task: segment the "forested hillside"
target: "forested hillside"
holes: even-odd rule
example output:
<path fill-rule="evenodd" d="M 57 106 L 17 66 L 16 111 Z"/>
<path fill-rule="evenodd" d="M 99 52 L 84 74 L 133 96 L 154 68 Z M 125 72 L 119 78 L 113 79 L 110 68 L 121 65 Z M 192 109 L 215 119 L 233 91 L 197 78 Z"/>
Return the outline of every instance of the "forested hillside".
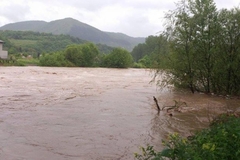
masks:
<path fill-rule="evenodd" d="M 0 30 L 7 31 L 5 30 L 20 31 L 31 31 L 43 33 L 51 33 L 55 35 L 60 35 L 62 34 L 67 35 L 84 40 L 92 42 L 96 44 L 103 44 L 114 47 L 121 47 L 130 51 L 134 48 L 133 47 L 140 43 L 143 43 L 145 38 L 136 38 L 128 36 L 124 34 L 120 33 L 105 32 L 98 29 L 87 24 L 81 22 L 77 20 L 70 18 L 64 18 L 66 19 L 62 19 L 49 22 L 39 21 L 29 21 L 13 23 L 0 27 Z"/>

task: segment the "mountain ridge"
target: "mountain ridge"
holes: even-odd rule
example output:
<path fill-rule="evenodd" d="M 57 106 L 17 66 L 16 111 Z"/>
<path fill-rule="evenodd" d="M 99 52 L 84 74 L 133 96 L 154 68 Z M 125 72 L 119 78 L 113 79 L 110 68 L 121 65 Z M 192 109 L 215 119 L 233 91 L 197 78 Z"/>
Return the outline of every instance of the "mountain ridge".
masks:
<path fill-rule="evenodd" d="M 58 35 L 60 34 L 64 34 L 79 38 L 88 41 L 95 43 L 105 44 L 110 46 L 113 47 L 122 47 L 128 50 L 132 50 L 137 44 L 145 42 L 145 38 L 141 37 L 132 37 L 122 33 L 108 32 L 102 31 L 96 28 L 85 23 L 84 23 L 72 18 L 63 18 L 65 19 L 61 19 L 48 22 L 35 20 L 31 21 L 25 21 L 7 24 L 1 27 L 0 26 L 0 30 L 26 31 L 31 31 L 45 33 L 50 33 Z"/>

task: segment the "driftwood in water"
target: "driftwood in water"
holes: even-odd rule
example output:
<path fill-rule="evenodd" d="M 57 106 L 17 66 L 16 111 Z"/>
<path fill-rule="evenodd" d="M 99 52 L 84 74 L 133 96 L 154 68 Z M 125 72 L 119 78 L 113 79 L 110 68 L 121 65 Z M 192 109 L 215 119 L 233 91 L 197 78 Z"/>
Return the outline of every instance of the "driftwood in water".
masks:
<path fill-rule="evenodd" d="M 158 111 L 158 115 L 160 113 L 161 109 L 159 106 L 158 102 L 156 98 L 156 97 L 153 96 L 153 98 L 156 104 Z M 171 107 L 167 109 L 167 113 L 168 111 L 169 110 L 175 108 L 175 106 L 173 107 Z M 172 116 L 174 115 L 171 113 L 167 115 Z M 162 108 L 162 110 L 166 107 L 168 106 L 166 106 Z"/>
<path fill-rule="evenodd" d="M 170 110 L 174 109 L 175 110 L 180 112 L 180 107 L 184 105 L 187 107 L 187 103 L 185 102 L 184 102 L 173 100 L 175 103 L 173 106 L 164 106 L 162 110 L 165 108 L 167 108 L 167 112 Z"/>
<path fill-rule="evenodd" d="M 156 98 L 156 97 L 153 96 L 153 98 L 156 104 L 158 111 L 159 113 L 161 111 L 160 106 L 159 108 L 158 102 Z"/>

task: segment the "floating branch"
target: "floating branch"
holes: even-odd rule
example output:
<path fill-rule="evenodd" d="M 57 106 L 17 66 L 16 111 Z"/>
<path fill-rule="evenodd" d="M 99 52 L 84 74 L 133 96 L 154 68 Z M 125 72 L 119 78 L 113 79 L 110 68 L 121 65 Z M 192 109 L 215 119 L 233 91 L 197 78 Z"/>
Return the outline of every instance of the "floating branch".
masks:
<path fill-rule="evenodd" d="M 184 102 L 173 100 L 175 103 L 173 106 L 164 106 L 162 110 L 165 108 L 167 108 L 167 112 L 172 109 L 180 111 L 179 110 L 179 108 L 184 105 L 187 107 L 187 106 L 186 102 Z"/>
<path fill-rule="evenodd" d="M 67 100 L 75 98 L 77 96 L 71 96 L 73 97 L 68 97 L 64 99 Z"/>
<path fill-rule="evenodd" d="M 156 104 L 158 111 L 159 113 L 161 111 L 160 106 L 159 108 L 158 102 L 155 96 L 153 96 L 153 98 Z"/>
<path fill-rule="evenodd" d="M 174 100 L 173 100 L 175 104 L 172 106 L 165 106 L 161 109 L 159 106 L 158 102 L 155 96 L 153 96 L 153 100 L 155 101 L 158 111 L 158 115 L 162 109 L 162 112 L 166 107 L 167 113 L 168 111 L 173 109 L 173 110 L 181 112 L 180 111 L 181 106 L 183 106 L 183 105 L 187 107 L 187 103 L 185 102 L 183 102 L 179 100 L 180 101 Z M 173 116 L 171 112 L 169 115 L 169 116 Z"/>

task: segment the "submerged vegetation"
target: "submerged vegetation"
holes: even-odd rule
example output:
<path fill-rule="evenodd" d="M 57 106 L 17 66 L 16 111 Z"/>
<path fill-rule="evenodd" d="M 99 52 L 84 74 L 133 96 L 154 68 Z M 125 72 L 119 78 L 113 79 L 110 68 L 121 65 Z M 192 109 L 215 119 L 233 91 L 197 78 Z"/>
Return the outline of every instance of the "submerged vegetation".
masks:
<path fill-rule="evenodd" d="M 199 92 L 220 94 L 227 95 L 240 95 L 240 35 L 240 9 L 238 8 L 217 10 L 216 6 L 213 0 L 207 0 L 203 1 L 197 0 L 180 0 L 176 5 L 176 9 L 171 11 L 166 14 L 166 30 L 159 36 L 149 36 L 144 44 L 140 44 L 133 49 L 132 54 L 137 63 L 135 66 L 155 68 L 156 73 L 154 77 L 161 76 L 162 71 L 169 74 L 167 82 L 173 84 L 177 87 L 189 88 L 193 92 Z"/>

